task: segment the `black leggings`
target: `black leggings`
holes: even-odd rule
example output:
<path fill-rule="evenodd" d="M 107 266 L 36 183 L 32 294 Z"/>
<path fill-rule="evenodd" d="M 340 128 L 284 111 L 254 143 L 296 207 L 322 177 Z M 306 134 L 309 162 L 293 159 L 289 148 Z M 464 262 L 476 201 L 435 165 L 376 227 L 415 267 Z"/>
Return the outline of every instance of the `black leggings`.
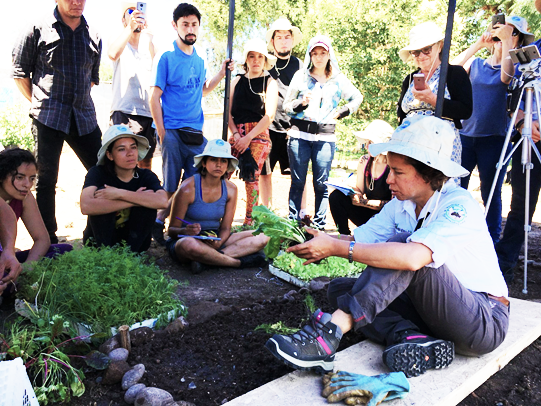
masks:
<path fill-rule="evenodd" d="M 93 245 L 100 246 L 113 246 L 124 241 L 134 252 L 141 252 L 145 251 L 149 248 L 151 241 L 151 228 L 156 218 L 157 210 L 144 207 L 131 207 L 129 219 L 122 228 L 117 229 L 115 226 L 116 220 L 116 212 L 109 213 L 101 215 L 89 215 L 86 229 L 83 235 L 83 243 L 86 243 L 89 238 L 93 238 Z"/>
<path fill-rule="evenodd" d="M 335 189 L 329 196 L 329 203 L 332 216 L 340 234 L 349 235 L 351 234 L 348 221 L 350 219 L 357 227 L 367 222 L 371 217 L 379 212 L 379 210 L 374 210 L 369 208 L 353 205 L 350 197 Z"/>

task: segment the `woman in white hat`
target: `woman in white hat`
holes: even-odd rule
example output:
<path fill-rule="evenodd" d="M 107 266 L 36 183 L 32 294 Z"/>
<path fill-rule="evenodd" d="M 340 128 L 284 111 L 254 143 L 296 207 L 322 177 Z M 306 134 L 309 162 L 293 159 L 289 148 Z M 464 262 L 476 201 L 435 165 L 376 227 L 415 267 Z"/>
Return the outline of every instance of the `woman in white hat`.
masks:
<path fill-rule="evenodd" d="M 355 181 L 352 187 L 356 193 L 347 197 L 342 191 L 334 190 L 329 197 L 329 203 L 332 216 L 340 234 L 350 235 L 349 220 L 357 226 L 364 224 L 373 216 L 379 212 L 392 197 L 389 187 L 386 182 L 389 171 L 386 154 L 381 154 L 374 157 L 367 153 L 359 159 Z M 355 135 L 367 150 L 370 144 L 388 142 L 393 131 L 393 127 L 383 120 L 374 120 L 362 131 L 356 132 Z"/>
<path fill-rule="evenodd" d="M 246 187 L 246 212 L 244 224 L 249 226 L 252 222 L 252 207 L 258 203 L 259 195 L 259 177 L 264 163 L 271 150 L 271 144 L 268 127 L 274 119 L 278 100 L 278 87 L 276 81 L 269 75 L 268 70 L 272 68 L 276 61 L 276 57 L 268 53 L 266 43 L 262 40 L 250 40 L 245 44 L 243 56 L 245 73 L 237 76 L 231 83 L 231 98 L 229 124 L 232 135 L 229 141 L 233 148 L 233 155 L 241 158 L 241 174 L 244 179 Z M 242 169 L 245 162 L 255 162 L 252 174 L 246 175 Z"/>
<path fill-rule="evenodd" d="M 503 148 L 509 121 L 507 110 L 507 88 L 515 73 L 515 67 L 509 56 L 509 50 L 529 44 L 534 40 L 534 35 L 527 31 L 528 24 L 525 19 L 517 16 L 506 16 L 506 24 L 490 27 L 489 31 L 482 34 L 476 42 L 454 59 L 451 63 L 463 66 L 469 74 L 473 91 L 473 115 L 462 123 L 463 127 L 460 131 L 462 146 L 462 156 L 461 165 L 471 172 L 477 165 L 481 184 L 481 196 L 486 205 L 496 172 L 496 166 Z M 501 190 L 505 174 L 504 169 L 500 174 L 486 218 L 490 234 L 495 244 L 499 241 L 501 231 L 502 211 Z M 477 52 L 485 48 L 489 49 L 491 56 L 486 59 L 473 57 Z M 467 190 L 469 184 L 470 176 L 461 178 L 461 186 Z"/>
<path fill-rule="evenodd" d="M 334 155 L 336 138 L 335 129 L 337 121 L 355 112 L 359 107 L 363 97 L 360 92 L 340 70 L 329 38 L 318 34 L 309 41 L 304 62 L 304 69 L 297 71 L 291 82 L 283 105 L 285 112 L 292 116 L 289 134 L 288 149 L 292 181 L 289 196 L 289 218 L 300 221 L 301 202 L 308 170 L 308 163 L 312 161 L 313 181 L 315 196 L 315 214 L 312 225 L 321 230 L 325 227 L 328 202 L 328 190 L 326 184 Z M 347 101 L 344 106 L 338 107 L 340 100 Z"/>
<path fill-rule="evenodd" d="M 405 62 L 411 61 L 418 69 L 407 76 L 403 82 L 401 93 L 398 103 L 397 110 L 399 124 L 407 117 L 418 115 L 434 115 L 436 106 L 441 64 L 440 54 L 443 46 L 444 33 L 434 22 L 425 22 L 414 27 L 410 32 L 408 45 L 399 51 L 400 58 Z M 473 107 L 471 84 L 467 74 L 461 66 L 449 65 L 445 92 L 444 96 L 442 117 L 450 122 L 455 130 L 456 137 L 455 139 L 452 160 L 461 163 L 461 144 L 458 129 L 462 129 L 461 120 L 471 117 Z M 423 90 L 416 90 L 416 80 L 419 88 L 423 87 Z M 415 79 L 414 75 L 424 75 Z"/>
<path fill-rule="evenodd" d="M 157 210 L 167 207 L 167 196 L 158 178 L 151 170 L 138 168 L 137 163 L 146 156 L 149 148 L 148 140 L 144 136 L 135 135 L 126 125 L 112 125 L 103 135 L 102 146 L 98 153 L 98 164 L 90 169 L 85 178 L 80 203 L 82 214 L 88 215 L 88 224 L 83 236 L 83 243 L 90 242 L 97 245 L 112 246 L 124 242 L 135 252 L 143 252 L 149 248 L 151 240 L 151 227 L 155 221 Z"/>
<path fill-rule="evenodd" d="M 476 356 L 491 352 L 505 340 L 509 323 L 508 289 L 499 268 L 496 254 L 479 205 L 469 192 L 448 179 L 465 175 L 469 172 L 451 160 L 454 132 L 448 122 L 438 118 L 418 116 L 405 119 L 393 134 L 389 142 L 370 145 L 370 152 L 375 156 L 387 151 L 390 172 L 388 182 L 394 198 L 373 218 L 355 231 L 353 237 L 338 238 L 313 230 L 307 230 L 315 238 L 286 250 L 306 260 L 307 264 L 331 256 L 337 256 L 369 265 L 358 278 L 338 278 L 331 281 L 327 291 L 330 304 L 336 310 L 331 314 L 317 310 L 302 331 L 287 336 L 275 334 L 265 345 L 276 357 L 297 368 L 332 371 L 336 351 L 343 334 L 349 331 L 364 334 L 368 339 L 386 346 L 382 355 L 383 363 L 392 371 L 401 371 L 408 377 L 417 376 L 432 368 L 444 368 L 453 361 L 454 353 Z"/>
<path fill-rule="evenodd" d="M 197 169 L 198 173 L 184 181 L 173 197 L 168 233 L 171 238 L 166 243 L 166 248 L 173 259 L 181 263 L 190 263 L 192 273 L 198 273 L 204 270 L 206 265 L 218 267 L 234 267 L 239 268 L 265 265 L 265 256 L 261 251 L 269 239 L 262 234 L 253 237 L 251 230 L 231 234 L 231 227 L 237 205 L 237 187 L 225 178 L 237 169 L 238 161 L 231 153 L 231 146 L 220 138 L 208 142 L 202 154 L 194 156 L 194 165 Z"/>

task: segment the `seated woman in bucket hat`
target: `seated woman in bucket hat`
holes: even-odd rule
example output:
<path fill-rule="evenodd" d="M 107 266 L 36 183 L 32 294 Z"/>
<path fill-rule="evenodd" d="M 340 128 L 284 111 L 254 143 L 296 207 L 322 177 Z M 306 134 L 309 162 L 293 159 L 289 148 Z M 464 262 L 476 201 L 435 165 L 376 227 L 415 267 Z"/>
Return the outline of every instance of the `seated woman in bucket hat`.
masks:
<path fill-rule="evenodd" d="M 381 210 L 384 204 L 391 200 L 391 193 L 386 182 L 389 170 L 385 153 L 375 157 L 367 154 L 360 157 L 357 167 L 357 176 L 351 180 L 351 187 L 356 191 L 354 195 L 348 196 L 338 190 L 334 190 L 329 197 L 329 204 L 332 216 L 340 234 L 350 235 L 349 221 L 351 220 L 356 226 L 362 225 Z M 372 143 L 388 142 L 393 131 L 393 126 L 382 120 L 373 120 L 364 131 L 354 132 L 356 137 L 366 148 Z"/>
<path fill-rule="evenodd" d="M 387 143 L 369 145 L 371 155 L 378 155 L 386 151 L 390 173 L 387 180 L 394 198 L 383 207 L 382 211 L 356 230 L 353 237 L 339 240 L 321 232 L 308 230 L 315 237 L 309 242 L 287 249 L 310 263 L 332 255 L 369 265 L 359 278 L 341 278 L 333 280 L 328 289 L 329 302 L 337 310 L 332 314 L 316 311 L 308 324 L 293 335 L 275 335 L 267 341 L 266 347 L 278 358 L 298 369 L 332 370 L 335 353 L 342 335 L 352 329 L 385 346 L 383 361 L 392 371 L 403 371 L 408 377 L 420 375 L 430 368 L 444 368 L 452 362 L 455 350 L 464 355 L 479 355 L 491 352 L 503 342 L 507 333 L 509 313 L 507 287 L 499 269 L 496 254 L 481 209 L 470 193 L 456 185 L 450 178 L 464 176 L 469 172 L 451 160 L 455 132 L 446 121 L 433 117 L 412 117 L 404 120 Z"/>
<path fill-rule="evenodd" d="M 260 252 L 268 242 L 268 238 L 262 234 L 254 236 L 250 230 L 231 234 L 231 227 L 237 204 L 237 187 L 225 177 L 236 170 L 239 161 L 231 153 L 231 146 L 220 138 L 208 142 L 202 154 L 194 156 L 194 165 L 199 173 L 184 181 L 173 197 L 168 233 L 171 238 L 165 243 L 170 256 L 181 263 L 190 263 L 192 273 L 199 273 L 205 269 L 204 265 L 239 268 L 261 266 L 266 263 L 264 254 Z"/>
<path fill-rule="evenodd" d="M 98 163 L 87 172 L 80 200 L 81 212 L 88 217 L 88 224 L 83 236 L 84 243 L 92 239 L 91 244 L 110 246 L 124 242 L 135 252 L 143 252 L 149 248 L 151 240 L 151 229 L 156 217 L 157 210 L 167 207 L 167 195 L 163 189 L 158 178 L 151 170 L 138 168 L 137 163 L 145 157 L 149 148 L 148 140 L 144 136 L 135 135 L 126 125 L 113 125 L 103 135 L 102 146 L 98 153 Z"/>
<path fill-rule="evenodd" d="M 245 161 L 248 153 L 253 159 L 255 168 L 253 176 L 244 177 L 246 188 L 246 212 L 244 225 L 252 225 L 252 207 L 258 204 L 259 196 L 259 178 L 264 163 L 271 150 L 271 143 L 268 127 L 273 122 L 278 102 L 278 86 L 276 80 L 271 77 L 268 72 L 274 65 L 277 58 L 267 52 L 267 47 L 264 41 L 256 39 L 247 42 L 244 48 L 243 55 L 245 74 L 237 76 L 231 83 L 231 101 L 229 115 L 229 128 L 232 132 L 232 136 L 229 141 L 232 145 L 233 155 Z M 243 172 L 243 163 L 241 162 L 241 175 Z"/>

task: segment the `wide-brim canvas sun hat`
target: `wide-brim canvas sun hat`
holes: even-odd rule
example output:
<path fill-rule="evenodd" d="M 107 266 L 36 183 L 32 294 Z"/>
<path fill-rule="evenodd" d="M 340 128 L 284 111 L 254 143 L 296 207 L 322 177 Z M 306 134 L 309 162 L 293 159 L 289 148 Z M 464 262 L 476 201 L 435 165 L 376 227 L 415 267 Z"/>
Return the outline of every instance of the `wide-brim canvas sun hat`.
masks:
<path fill-rule="evenodd" d="M 209 141 L 205 147 L 203 152 L 199 154 L 194 157 L 194 167 L 199 168 L 202 164 L 202 158 L 206 156 L 210 157 L 221 158 L 225 158 L 229 159 L 229 164 L 226 172 L 233 172 L 237 169 L 238 165 L 238 159 L 231 155 L 231 148 L 230 144 L 220 139 L 214 139 Z"/>
<path fill-rule="evenodd" d="M 409 51 L 419 50 L 443 40 L 445 37 L 443 32 L 439 26 L 433 22 L 429 21 L 420 24 L 411 29 L 409 35 L 409 43 L 399 51 L 399 56 L 403 62 L 407 62 L 412 57 Z"/>
<path fill-rule="evenodd" d="M 528 32 L 528 25 L 527 20 L 523 18 L 518 16 L 506 16 L 505 19 L 506 23 L 514 26 L 519 32 L 523 34 L 524 38 L 522 46 L 526 46 L 532 43 L 535 39 L 535 34 Z M 488 28 L 489 32 L 492 28 L 492 23 L 490 23 Z"/>
<path fill-rule="evenodd" d="M 367 140 L 373 143 L 383 143 L 389 141 L 394 131 L 394 129 L 390 124 L 383 120 L 374 120 L 362 131 L 358 131 L 354 132 L 354 134 L 360 143 L 365 143 Z"/>
<path fill-rule="evenodd" d="M 451 160 L 455 133 L 450 124 L 444 120 L 431 116 L 413 116 L 415 117 L 406 118 L 400 126 L 394 131 L 389 142 L 369 145 L 369 150 L 372 156 L 376 156 L 384 152 L 392 152 L 410 157 L 431 167 L 440 171 L 445 175 L 452 178 L 466 176 L 470 173 L 459 164 Z"/>
<path fill-rule="evenodd" d="M 268 53 L 267 47 L 264 41 L 260 39 L 252 39 L 247 41 L 244 47 L 243 54 L 243 62 L 241 63 L 246 63 L 247 57 L 249 52 L 256 52 L 262 54 L 266 57 L 266 62 L 263 70 L 270 70 L 276 64 L 277 57 Z"/>
<path fill-rule="evenodd" d="M 299 28 L 293 26 L 287 18 L 282 17 L 272 23 L 271 27 L 267 30 L 266 37 L 267 46 L 270 51 L 275 51 L 271 42 L 275 31 L 291 31 L 293 39 L 293 48 L 301 42 L 303 37 L 301 32 Z"/>
<path fill-rule="evenodd" d="M 98 160 L 97 165 L 104 165 L 106 157 L 106 152 L 109 146 L 117 140 L 121 138 L 133 138 L 137 141 L 138 153 L 138 162 L 145 158 L 150 148 L 148 139 L 142 136 L 134 134 L 126 125 L 113 125 L 107 129 L 107 131 L 103 134 L 102 145 L 98 153 Z"/>

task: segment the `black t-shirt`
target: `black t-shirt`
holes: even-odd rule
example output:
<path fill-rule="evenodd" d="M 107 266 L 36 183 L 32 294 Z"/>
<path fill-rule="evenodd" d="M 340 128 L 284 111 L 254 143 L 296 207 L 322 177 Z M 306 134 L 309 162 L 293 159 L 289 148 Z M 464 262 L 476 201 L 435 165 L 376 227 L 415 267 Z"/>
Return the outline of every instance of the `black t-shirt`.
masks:
<path fill-rule="evenodd" d="M 303 64 L 298 58 L 292 56 L 287 60 L 278 58 L 275 67 L 268 71 L 272 77 L 277 80 L 279 94 L 276 114 L 273 122 L 269 128 L 274 131 L 279 132 L 286 132 L 291 127 L 290 122 L 291 117 L 286 114 L 283 110 L 283 103 L 286 96 L 291 81 L 295 73 L 302 68 Z"/>
<path fill-rule="evenodd" d="M 105 184 L 120 189 L 131 191 L 136 191 L 142 187 L 155 191 L 163 189 L 157 176 L 151 170 L 138 168 L 136 169 L 135 176 L 128 182 L 124 182 L 115 175 L 110 173 L 102 164 L 91 168 L 86 175 L 83 189 L 91 186 L 95 186 L 99 189 L 103 189 Z"/>

